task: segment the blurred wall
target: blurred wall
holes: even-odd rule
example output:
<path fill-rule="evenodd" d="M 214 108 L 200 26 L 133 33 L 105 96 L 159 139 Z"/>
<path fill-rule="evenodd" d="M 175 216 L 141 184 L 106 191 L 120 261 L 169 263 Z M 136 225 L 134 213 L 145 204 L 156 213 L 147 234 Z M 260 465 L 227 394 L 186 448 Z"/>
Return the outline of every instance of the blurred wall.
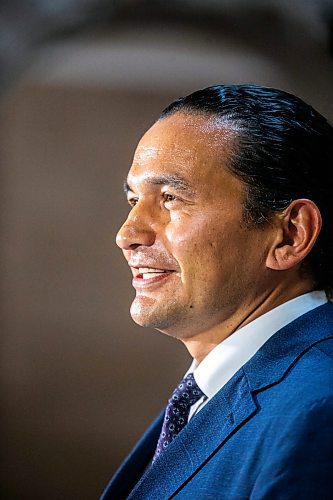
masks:
<path fill-rule="evenodd" d="M 128 309 L 132 293 L 129 271 L 114 243 L 116 231 L 127 211 L 122 186 L 135 144 L 156 113 L 168 102 L 170 96 L 89 89 L 37 87 L 20 88 L 7 109 L 3 138 L 4 147 L 3 256 L 4 275 L 3 286 L 4 309 L 3 368 L 5 484 L 6 498 L 95 498 L 140 432 L 163 406 L 169 390 L 181 375 L 188 363 L 184 352 L 162 335 L 135 327 L 129 317 Z M 154 400 L 147 398 L 151 379 L 164 371 L 154 392 Z M 52 490 L 45 496 L 45 488 Z"/>
<path fill-rule="evenodd" d="M 132 295 L 129 271 L 114 243 L 115 234 L 127 212 L 122 186 L 138 139 L 165 106 L 175 97 L 206 85 L 224 82 L 252 82 L 285 88 L 308 100 L 327 116 L 333 118 L 332 61 L 316 45 L 302 73 L 296 50 L 274 60 L 244 43 L 207 39 L 194 30 L 142 30 L 138 27 L 115 35 L 85 37 L 46 47 L 40 54 L 35 64 L 13 92 L 2 114 L 1 125 L 2 195 L 2 297 L 3 301 L 2 384 L 3 414 L 3 499 L 95 499 L 133 443 L 165 403 L 171 389 L 187 369 L 190 359 L 181 345 L 157 332 L 141 329 L 132 323 L 128 311 Z"/>

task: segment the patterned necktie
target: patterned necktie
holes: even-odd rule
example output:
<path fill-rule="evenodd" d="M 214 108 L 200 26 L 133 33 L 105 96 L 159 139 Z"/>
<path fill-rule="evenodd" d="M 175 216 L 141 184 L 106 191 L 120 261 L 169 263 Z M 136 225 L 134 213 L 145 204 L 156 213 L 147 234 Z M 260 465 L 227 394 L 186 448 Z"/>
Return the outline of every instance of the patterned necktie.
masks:
<path fill-rule="evenodd" d="M 153 459 L 153 464 L 158 457 L 159 457 L 180 431 L 184 428 L 187 423 L 190 410 L 190 407 L 201 398 L 204 394 L 198 386 L 192 373 L 190 373 L 184 378 L 176 388 L 168 402 L 165 413 L 164 420 L 161 432 Z"/>

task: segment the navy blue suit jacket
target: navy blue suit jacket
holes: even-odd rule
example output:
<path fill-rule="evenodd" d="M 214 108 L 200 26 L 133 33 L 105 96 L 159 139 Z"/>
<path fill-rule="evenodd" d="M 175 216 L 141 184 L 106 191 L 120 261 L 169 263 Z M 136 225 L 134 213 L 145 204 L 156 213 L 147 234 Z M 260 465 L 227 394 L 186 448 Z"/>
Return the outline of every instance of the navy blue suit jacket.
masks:
<path fill-rule="evenodd" d="M 148 466 L 154 452 L 162 424 L 163 412 L 143 436 L 109 484 L 102 497 L 103 500 L 126 498 L 160 500 L 171 498 L 184 499 L 298 499 L 333 499 L 333 304 L 328 303 L 313 310 L 294 321 L 271 337 L 261 348 L 206 405 L 187 425 L 179 434 L 153 466 Z"/>

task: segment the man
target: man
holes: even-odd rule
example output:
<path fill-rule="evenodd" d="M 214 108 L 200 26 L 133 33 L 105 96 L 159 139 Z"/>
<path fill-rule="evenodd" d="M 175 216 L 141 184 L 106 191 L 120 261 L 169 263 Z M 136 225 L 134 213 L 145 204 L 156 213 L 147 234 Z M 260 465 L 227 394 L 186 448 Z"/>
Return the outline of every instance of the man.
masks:
<path fill-rule="evenodd" d="M 140 141 L 127 179 L 126 192 L 131 209 L 128 218 L 118 233 L 117 240 L 132 271 L 136 295 L 131 307 L 131 316 L 139 325 L 153 327 L 182 341 L 193 357 L 193 362 L 183 381 L 176 389 L 166 408 L 148 430 L 112 480 L 102 498 L 161 499 L 173 498 L 266 499 L 333 499 L 333 305 L 327 300 L 333 289 L 333 214 L 332 205 L 333 129 L 322 116 L 298 98 L 281 91 L 250 85 L 210 87 L 179 99 L 170 105 Z"/>

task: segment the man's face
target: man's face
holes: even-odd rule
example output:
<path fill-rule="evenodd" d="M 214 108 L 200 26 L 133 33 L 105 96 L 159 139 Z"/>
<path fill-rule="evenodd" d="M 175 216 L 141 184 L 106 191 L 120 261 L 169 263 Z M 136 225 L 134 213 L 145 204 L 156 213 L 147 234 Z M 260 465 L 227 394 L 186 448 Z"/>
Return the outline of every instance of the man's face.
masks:
<path fill-rule="evenodd" d="M 140 325 L 153 327 L 179 338 L 190 338 L 229 321 L 236 312 L 244 308 L 244 315 L 257 295 L 266 272 L 265 257 L 268 246 L 269 236 L 263 229 L 249 229 L 242 221 L 242 207 L 245 197 L 244 185 L 228 171 L 225 166 L 233 140 L 233 134 L 220 127 L 209 117 L 193 114 L 176 113 L 156 123 L 144 136 L 138 145 L 128 177 L 128 198 L 131 208 L 128 218 L 117 235 L 117 241 L 133 273 L 133 283 L 136 293 L 131 309 L 132 318 Z"/>

